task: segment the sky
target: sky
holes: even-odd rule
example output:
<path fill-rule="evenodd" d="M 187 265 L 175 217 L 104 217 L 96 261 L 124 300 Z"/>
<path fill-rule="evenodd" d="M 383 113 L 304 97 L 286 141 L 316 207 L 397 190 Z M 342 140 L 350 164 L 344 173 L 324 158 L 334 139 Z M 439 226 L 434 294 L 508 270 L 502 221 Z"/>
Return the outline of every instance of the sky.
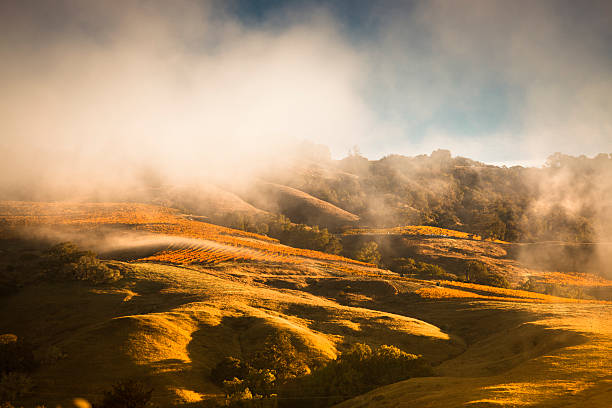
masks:
<path fill-rule="evenodd" d="M 487 163 L 541 166 L 552 152 L 591 156 L 612 151 L 612 1 L 458 1 L 298 0 L 158 1 L 6 0 L 0 3 L 0 145 L 2 157 L 0 182 L 20 176 L 41 180 L 77 173 L 95 180 L 111 173 L 120 178 L 134 165 L 160 167 L 179 174 L 194 174 L 207 165 L 218 164 L 230 169 L 255 165 L 303 140 L 328 145 L 334 158 L 342 158 L 355 146 L 368 158 L 377 159 L 389 154 L 422 155 L 440 148 Z"/>

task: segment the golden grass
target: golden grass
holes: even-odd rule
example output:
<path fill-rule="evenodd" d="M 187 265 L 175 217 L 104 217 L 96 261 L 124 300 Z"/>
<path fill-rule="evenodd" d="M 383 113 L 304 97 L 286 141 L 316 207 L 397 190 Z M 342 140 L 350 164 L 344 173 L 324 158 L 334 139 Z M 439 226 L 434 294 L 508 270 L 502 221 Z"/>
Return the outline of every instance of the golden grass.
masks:
<path fill-rule="evenodd" d="M 319 361 L 336 357 L 337 347 L 363 340 L 375 344 L 393 344 L 405 350 L 442 360 L 461 351 L 443 331 L 434 325 L 409 317 L 364 308 L 344 306 L 327 299 L 296 291 L 281 291 L 239 280 L 225 273 L 200 267 L 181 267 L 149 263 L 136 263 L 129 282 L 125 282 L 126 287 L 108 288 L 90 288 L 74 282 L 45 284 L 25 288 L 4 302 L 0 314 L 3 330 L 34 339 L 45 344 L 56 344 L 68 357 L 35 373 L 37 383 L 36 398 L 53 406 L 64 403 L 63 398 L 84 397 L 91 401 L 97 400 L 101 392 L 119 379 L 140 376 L 150 379 L 155 387 L 155 397 L 160 406 L 172 406 L 174 401 L 190 402 L 222 392 L 208 381 L 207 374 L 222 357 L 232 355 L 243 359 L 254 354 L 273 330 L 281 330 L 289 333 L 299 350 L 311 359 Z"/>
<path fill-rule="evenodd" d="M 612 399 L 612 368 L 610 364 L 610 352 L 612 343 L 609 306 L 597 305 L 543 305 L 521 304 L 506 307 L 515 310 L 548 316 L 545 320 L 536 320 L 511 326 L 506 329 L 483 336 L 460 355 L 441 364 L 437 369 L 438 377 L 416 378 L 383 387 L 340 404 L 341 408 L 386 408 L 407 406 L 440 407 L 610 407 Z M 469 324 L 474 332 L 491 329 L 490 325 L 484 326 L 477 318 Z M 503 313 L 499 313 L 499 322 L 504 322 Z"/>
<path fill-rule="evenodd" d="M 370 266 L 369 264 L 335 255 L 311 250 L 295 248 L 279 244 L 278 240 L 261 235 L 233 229 L 198 221 L 190 220 L 181 216 L 178 210 L 152 205 L 132 203 L 50 203 L 6 201 L 0 203 L 0 220 L 4 220 L 7 227 L 70 226 L 85 231 L 94 231 L 111 226 L 119 226 L 150 233 L 201 239 L 224 244 L 221 248 L 209 249 L 203 244 L 189 252 L 184 248 L 166 250 L 149 258 L 152 261 L 161 261 L 181 264 L 196 263 L 216 263 L 229 260 L 248 260 L 277 262 L 298 263 L 304 258 L 331 261 Z"/>
<path fill-rule="evenodd" d="M 389 234 L 400 235 L 405 235 L 433 237 L 458 238 L 476 240 L 480 241 L 484 240 L 481 236 L 465 232 L 430 226 L 426 226 L 408 225 L 389 228 L 360 228 L 350 229 L 345 232 L 346 235 L 359 235 L 364 234 L 385 235 Z M 505 241 L 485 239 L 488 241 L 499 243 L 506 243 Z"/>
<path fill-rule="evenodd" d="M 358 269 L 360 268 L 353 265 L 348 265 L 340 263 L 330 263 L 325 265 L 326 269 L 338 272 L 343 275 L 360 276 L 369 276 L 378 278 L 382 276 L 380 272 L 373 272 L 364 268 Z M 374 265 L 370 264 L 363 265 L 374 268 Z"/>
<path fill-rule="evenodd" d="M 498 301 L 527 302 L 525 303 L 541 303 L 545 302 L 554 303 L 580 303 L 577 299 L 563 298 L 556 298 L 550 295 L 550 299 L 532 298 L 522 298 L 486 295 L 482 295 L 477 293 L 456 289 L 444 287 L 429 287 L 416 290 L 415 293 L 423 298 L 430 299 L 474 299 Z"/>
<path fill-rule="evenodd" d="M 140 259 L 140 261 L 163 262 L 186 265 L 189 264 L 217 264 L 228 261 L 259 261 L 295 264 L 301 263 L 302 259 L 283 254 L 281 251 L 257 251 L 246 247 L 238 246 L 222 246 L 203 243 L 188 245 L 172 245 L 172 249 L 164 250 L 150 256 Z"/>
<path fill-rule="evenodd" d="M 540 273 L 536 272 L 531 275 L 536 278 L 538 282 L 549 284 L 562 285 L 569 285 L 581 287 L 612 287 L 612 281 L 596 275 L 585 273 L 574 273 L 552 272 L 544 272 Z"/>
<path fill-rule="evenodd" d="M 0 316 L 3 330 L 61 347 L 68 357 L 35 372 L 36 396 L 26 406 L 44 401 L 50 405 L 62 404 L 76 396 L 94 400 L 117 379 L 138 376 L 150 379 L 155 388 L 155 402 L 162 406 L 194 402 L 221 393 L 205 376 L 224 355 L 243 357 L 256 350 L 272 329 L 287 330 L 306 355 L 312 358 L 331 358 L 344 343 L 393 344 L 411 353 L 423 354 L 447 369 L 437 377 L 417 378 L 379 389 L 341 405 L 367 407 L 421 406 L 425 407 L 540 406 L 608 406 L 612 396 L 610 358 L 612 339 L 609 302 L 593 302 L 458 282 L 442 281 L 439 286 L 413 279 L 415 293 L 426 299 L 456 299 L 453 307 L 432 312 L 431 308 L 443 303 L 418 301 L 411 297 L 393 296 L 393 302 L 409 301 L 396 309 L 407 316 L 374 310 L 375 302 L 366 308 L 343 306 L 329 299 L 294 290 L 276 290 L 240 277 L 234 270 L 244 270 L 245 266 L 208 269 L 198 266 L 180 267 L 150 263 L 135 263 L 133 276 L 115 288 L 90 288 L 78 283 L 54 283 L 27 287 L 3 300 Z M 300 259 L 294 249 L 280 245 L 272 239 L 182 218 L 174 209 L 136 204 L 69 204 L 0 202 L 0 217 L 11 226 L 75 226 L 86 231 L 115 225 L 148 232 L 202 239 L 217 243 L 209 246 L 204 241 L 165 249 L 175 263 L 215 262 L 225 256 L 215 249 L 222 247 L 238 257 L 242 250 L 272 260 L 274 256 Z M 383 275 L 344 258 L 313 252 L 317 268 L 381 279 Z M 519 311 L 522 319 L 548 319 L 533 322 L 543 327 L 529 336 L 519 335 L 521 324 L 507 312 Z M 440 313 L 451 315 L 448 326 L 451 333 L 470 333 L 477 337 L 474 343 L 462 343 L 438 327 L 447 327 L 444 318 L 435 325 Z M 253 264 L 253 276 L 260 276 L 273 267 L 285 271 L 282 265 Z M 563 342 L 567 332 L 590 338 L 585 344 Z M 480 312 L 488 309 L 496 320 L 480 320 Z M 526 354 L 529 358 L 514 365 L 513 356 Z M 469 371 L 488 373 L 460 376 Z M 530 349 L 544 350 L 533 355 Z"/>
<path fill-rule="evenodd" d="M 521 290 L 501 288 L 477 284 L 453 281 L 440 281 L 441 286 L 427 287 L 418 289 L 415 293 L 424 298 L 431 299 L 473 298 L 475 299 L 498 300 L 518 302 L 539 303 L 582 303 L 611 304 L 611 302 L 586 299 L 565 298 L 533 292 Z"/>

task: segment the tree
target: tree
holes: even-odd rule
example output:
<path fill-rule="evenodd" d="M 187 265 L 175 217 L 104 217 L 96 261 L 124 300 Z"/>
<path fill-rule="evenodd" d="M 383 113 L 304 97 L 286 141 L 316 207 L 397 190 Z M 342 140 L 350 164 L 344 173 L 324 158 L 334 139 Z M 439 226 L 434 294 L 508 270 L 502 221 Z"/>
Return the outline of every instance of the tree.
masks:
<path fill-rule="evenodd" d="M 114 385 L 111 390 L 104 393 L 104 397 L 100 404 L 95 405 L 94 408 L 144 408 L 148 406 L 150 402 L 153 390 L 141 381 L 132 379 L 121 381 Z"/>
<path fill-rule="evenodd" d="M 81 250 L 74 243 L 68 242 L 63 242 L 52 247 L 46 252 L 42 266 L 50 276 L 54 278 L 74 280 L 87 281 L 94 283 L 102 283 L 114 281 L 121 278 L 121 273 L 119 269 L 108 267 L 109 264 L 98 259 L 94 252 Z"/>
<path fill-rule="evenodd" d="M 362 343 L 356 343 L 332 361 L 314 371 L 311 375 L 299 378 L 280 390 L 281 402 L 288 401 L 286 406 L 297 407 L 327 407 L 380 386 L 396 382 L 417 376 L 431 375 L 431 369 L 428 363 L 423 360 L 421 356 L 406 353 L 396 347 L 384 345 L 374 348 Z"/>
<path fill-rule="evenodd" d="M 485 264 L 478 261 L 472 260 L 467 263 L 465 269 L 465 280 L 468 282 L 492 286 L 508 288 L 510 285 L 506 278 L 501 274 L 490 272 Z"/>
<path fill-rule="evenodd" d="M 465 280 L 468 282 L 475 282 L 479 280 L 484 275 L 488 274 L 488 270 L 485 264 L 481 262 L 476 261 L 468 261 L 465 267 Z"/>
<path fill-rule="evenodd" d="M 278 381 L 282 382 L 295 377 L 308 373 L 310 370 L 291 342 L 289 335 L 283 332 L 277 332 L 266 339 L 264 349 L 257 354 L 253 362 L 254 366 L 259 369 L 270 369 Z"/>
<path fill-rule="evenodd" d="M 249 375 L 251 368 L 248 364 L 234 357 L 225 357 L 211 370 L 211 380 L 216 384 L 220 386 L 226 381 L 230 381 L 235 378 L 244 379 Z"/>
<path fill-rule="evenodd" d="M 371 241 L 366 243 L 359 249 L 355 255 L 355 258 L 360 261 L 373 264 L 377 266 L 379 265 L 381 259 L 381 255 L 378 249 L 378 245 L 375 241 Z"/>

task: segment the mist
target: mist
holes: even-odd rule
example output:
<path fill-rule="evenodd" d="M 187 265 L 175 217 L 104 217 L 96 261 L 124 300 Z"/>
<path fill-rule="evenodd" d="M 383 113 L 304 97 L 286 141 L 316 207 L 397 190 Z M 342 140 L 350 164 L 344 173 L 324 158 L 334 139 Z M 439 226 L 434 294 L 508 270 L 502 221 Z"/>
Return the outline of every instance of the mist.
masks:
<path fill-rule="evenodd" d="M 225 185 L 260 174 L 275 162 L 289 162 L 304 140 L 329 146 L 333 158 L 341 158 L 355 144 L 367 158 L 376 159 L 392 153 L 416 155 L 447 147 L 455 154 L 489 163 L 541 165 L 555 151 L 576 155 L 611 151 L 612 74 L 608 49 L 612 11 L 608 2 L 592 2 L 586 7 L 563 2 L 514 2 L 472 1 L 467 5 L 434 1 L 409 3 L 380 1 L 368 5 L 320 2 L 289 2 L 264 9 L 260 18 L 245 18 L 238 12 L 241 2 L 122 2 L 103 5 L 66 0 L 54 2 L 3 2 L 0 46 L 2 98 L 0 186 L 6 196 L 74 199 L 110 191 L 134 189 L 152 178 L 171 184 L 214 182 Z"/>
<path fill-rule="evenodd" d="M 94 183 L 98 189 L 136 180 L 143 169 L 154 169 L 165 178 L 178 182 L 223 178 L 227 180 L 261 167 L 273 157 L 282 157 L 305 139 L 332 141 L 346 135 L 362 134 L 374 120 L 356 91 L 363 75 L 358 53 L 347 47 L 326 15 L 314 13 L 307 23 L 296 22 L 283 29 L 249 28 L 224 15 L 213 5 L 184 2 L 172 7 L 168 4 L 131 2 L 108 8 L 69 2 L 59 2 L 71 19 L 67 28 L 31 26 L 32 20 L 43 20 L 45 14 L 33 3 L 23 9 L 16 3 L 5 5 L 17 20 L 2 26 L 13 35 L 3 40 L 1 76 L 5 96 L 2 101 L 2 185 L 31 186 L 35 188 L 86 188 Z M 101 26 L 98 31 L 91 31 L 93 23 Z"/>

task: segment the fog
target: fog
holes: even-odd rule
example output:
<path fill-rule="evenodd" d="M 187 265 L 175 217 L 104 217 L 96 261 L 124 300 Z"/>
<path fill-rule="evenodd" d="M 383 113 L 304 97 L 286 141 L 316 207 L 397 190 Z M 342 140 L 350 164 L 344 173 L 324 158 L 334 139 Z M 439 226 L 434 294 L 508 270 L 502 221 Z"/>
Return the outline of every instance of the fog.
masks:
<path fill-rule="evenodd" d="M 349 18 L 351 3 L 291 2 L 272 8 L 257 21 L 242 18 L 236 11 L 240 2 L 126 2 L 101 3 L 66 0 L 52 2 L 6 1 L 1 6 L 0 75 L 3 97 L 0 101 L 0 193 L 7 199 L 116 199 L 144 185 L 194 185 L 212 181 L 226 187 L 262 174 L 279 173 L 309 141 L 330 146 L 332 157 L 341 159 L 354 144 L 371 160 L 392 153 L 415 155 L 447 147 L 455 154 L 486 162 L 544 164 L 546 156 L 556 151 L 575 155 L 611 151 L 612 74 L 609 51 L 611 3 L 591 2 L 586 8 L 563 2 L 521 2 L 469 1 L 469 5 L 436 1 L 406 3 L 383 1 L 353 6 L 364 15 L 354 21 Z M 546 200 L 570 207 L 578 200 L 567 195 L 557 200 L 564 188 L 542 179 L 542 198 L 533 211 L 546 207 Z M 580 201 L 590 199 L 594 194 L 579 194 Z"/>
<path fill-rule="evenodd" d="M 94 184 L 100 189 L 129 181 L 146 169 L 152 169 L 174 181 L 190 181 L 223 175 L 225 179 L 254 171 L 273 157 L 282 157 L 300 141 L 308 139 L 332 141 L 365 133 L 375 121 L 357 92 L 356 84 L 363 79 L 363 68 L 358 53 L 346 46 L 327 17 L 313 12 L 307 23 L 296 22 L 283 29 L 250 29 L 223 15 L 212 6 L 183 2 L 177 4 L 128 2 L 108 7 L 68 2 L 59 2 L 71 19 L 68 27 L 48 27 L 37 4 L 22 7 L 17 3 L 5 5 L 17 21 L 6 21 L 3 31 L 12 34 L 2 42 L 0 74 L 4 96 L 0 102 L 2 145 L 1 184 L 42 189 L 51 187 L 86 188 Z"/>

